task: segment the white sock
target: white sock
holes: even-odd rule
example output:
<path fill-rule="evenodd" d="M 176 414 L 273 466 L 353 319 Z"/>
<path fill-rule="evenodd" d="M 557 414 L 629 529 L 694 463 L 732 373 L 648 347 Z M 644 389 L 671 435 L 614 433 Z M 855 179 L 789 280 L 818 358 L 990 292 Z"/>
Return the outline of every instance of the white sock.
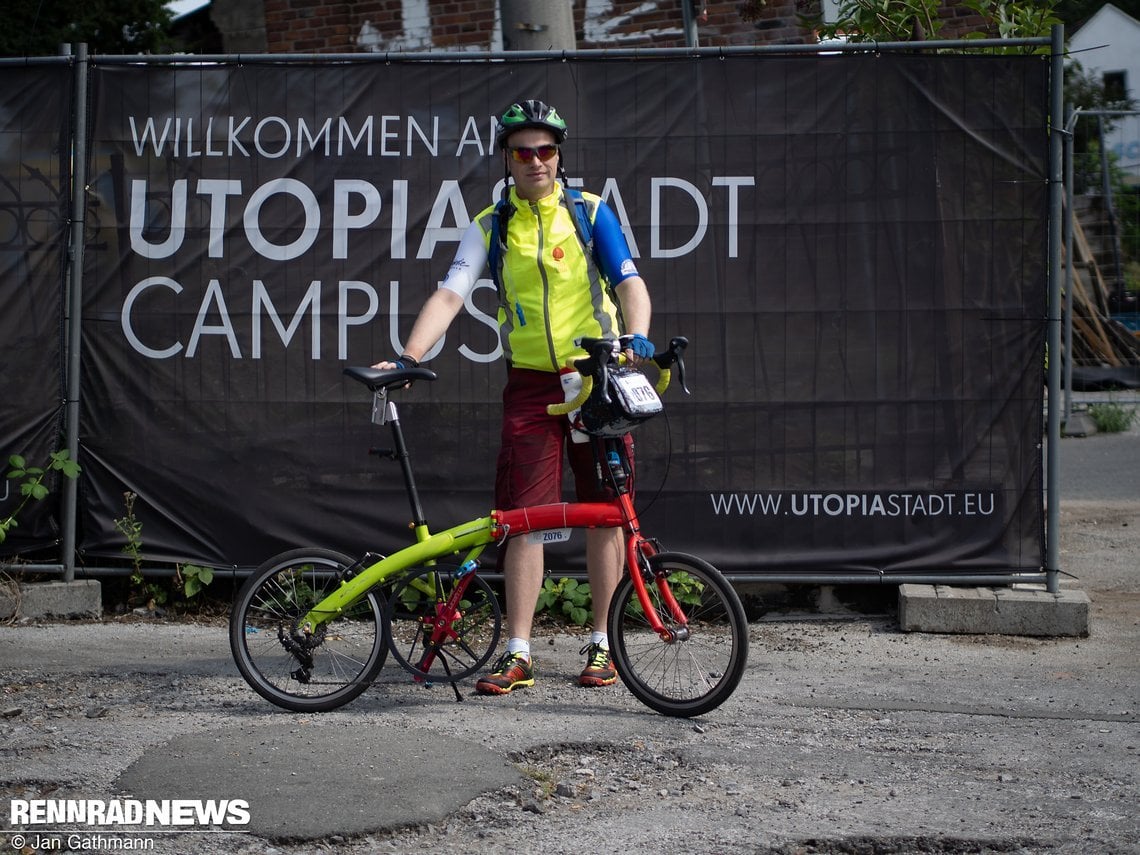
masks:
<path fill-rule="evenodd" d="M 609 650 L 608 641 L 608 635 L 604 632 L 594 631 L 591 636 L 590 643 L 599 645 L 604 649 Z"/>
<path fill-rule="evenodd" d="M 528 662 L 530 659 L 530 645 L 529 640 L 515 637 L 510 637 L 507 648 L 508 653 L 517 654 L 522 655 Z"/>

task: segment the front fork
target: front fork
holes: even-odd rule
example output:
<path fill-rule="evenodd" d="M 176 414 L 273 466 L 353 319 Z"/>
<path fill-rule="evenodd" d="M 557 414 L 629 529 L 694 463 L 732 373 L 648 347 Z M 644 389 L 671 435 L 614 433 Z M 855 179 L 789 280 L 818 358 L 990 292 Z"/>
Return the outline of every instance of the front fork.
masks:
<path fill-rule="evenodd" d="M 665 643 L 673 643 L 687 640 L 689 633 L 686 616 L 682 608 L 673 595 L 664 574 L 655 574 L 650 567 L 650 560 L 658 551 L 656 544 L 641 535 L 638 519 L 629 494 L 624 492 L 618 496 L 627 522 L 626 561 L 635 593 L 649 624 Z M 666 626 L 649 596 L 648 580 L 654 580 L 672 626 Z"/>
<path fill-rule="evenodd" d="M 417 665 L 426 675 L 434 662 L 438 651 L 444 643 L 458 639 L 458 634 L 453 627 L 455 621 L 461 616 L 460 604 L 479 564 L 474 558 L 469 558 L 453 573 L 457 583 L 446 601 L 442 599 L 439 591 L 434 592 L 435 601 L 432 613 L 421 618 L 424 647 L 424 652 Z"/>

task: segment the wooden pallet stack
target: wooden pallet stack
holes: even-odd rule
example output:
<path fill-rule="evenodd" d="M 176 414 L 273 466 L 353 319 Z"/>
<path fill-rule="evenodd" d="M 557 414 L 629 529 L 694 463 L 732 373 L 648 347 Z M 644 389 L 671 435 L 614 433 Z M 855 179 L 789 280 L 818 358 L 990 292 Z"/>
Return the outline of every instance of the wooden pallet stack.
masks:
<path fill-rule="evenodd" d="M 1122 324 L 1111 319 L 1109 304 L 1109 292 L 1079 217 L 1073 220 L 1073 268 L 1072 272 L 1073 308 L 1073 365 L 1118 367 L 1140 365 L 1140 339 L 1135 336 Z"/>

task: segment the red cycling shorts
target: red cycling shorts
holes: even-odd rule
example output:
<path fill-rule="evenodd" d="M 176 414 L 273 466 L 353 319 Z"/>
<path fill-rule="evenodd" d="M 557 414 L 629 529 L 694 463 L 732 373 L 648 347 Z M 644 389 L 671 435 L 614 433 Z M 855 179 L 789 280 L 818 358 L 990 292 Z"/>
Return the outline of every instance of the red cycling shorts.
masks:
<path fill-rule="evenodd" d="M 564 395 L 558 374 L 511 367 L 503 394 L 503 416 L 501 446 L 497 466 L 495 493 L 496 507 L 503 510 L 562 501 L 563 460 L 569 459 L 578 502 L 607 501 L 613 498 L 612 489 L 599 484 L 590 442 L 577 443 L 570 440 L 570 424 L 566 415 L 552 416 L 545 411 L 548 404 L 564 402 Z M 627 434 L 623 439 L 633 468 L 633 438 Z"/>

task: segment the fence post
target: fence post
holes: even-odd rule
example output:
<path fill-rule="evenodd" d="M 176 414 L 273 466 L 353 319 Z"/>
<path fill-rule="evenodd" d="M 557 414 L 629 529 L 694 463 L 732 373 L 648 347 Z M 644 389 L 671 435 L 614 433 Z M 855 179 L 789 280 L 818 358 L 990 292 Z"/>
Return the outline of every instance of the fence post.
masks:
<path fill-rule="evenodd" d="M 1067 104 L 1065 115 L 1064 159 L 1065 181 L 1065 192 L 1063 231 L 1065 275 L 1064 282 L 1064 400 L 1063 423 L 1069 424 L 1072 417 L 1072 378 L 1074 358 L 1072 348 L 1072 327 L 1074 267 L 1073 257 L 1074 224 L 1075 218 L 1074 203 L 1074 166 L 1073 162 L 1074 150 L 1073 132 L 1075 121 L 1075 114 L 1072 104 Z"/>
<path fill-rule="evenodd" d="M 82 308 L 82 283 L 84 252 L 86 200 L 86 167 L 88 57 L 86 44 L 77 44 L 75 68 L 75 100 L 74 135 L 72 139 L 72 209 L 66 304 L 66 362 L 65 441 L 71 459 L 78 460 L 79 450 L 80 361 Z M 74 581 L 77 521 L 78 479 L 64 479 L 61 558 L 64 582 Z"/>
<path fill-rule="evenodd" d="M 1047 388 L 1048 392 L 1046 485 L 1047 508 L 1045 569 L 1047 592 L 1057 593 L 1059 586 L 1059 476 L 1060 426 L 1062 237 L 1064 106 L 1063 78 L 1064 70 L 1064 28 L 1059 24 L 1052 27 L 1050 91 L 1049 184 L 1049 255 L 1047 328 L 1048 352 Z"/>

